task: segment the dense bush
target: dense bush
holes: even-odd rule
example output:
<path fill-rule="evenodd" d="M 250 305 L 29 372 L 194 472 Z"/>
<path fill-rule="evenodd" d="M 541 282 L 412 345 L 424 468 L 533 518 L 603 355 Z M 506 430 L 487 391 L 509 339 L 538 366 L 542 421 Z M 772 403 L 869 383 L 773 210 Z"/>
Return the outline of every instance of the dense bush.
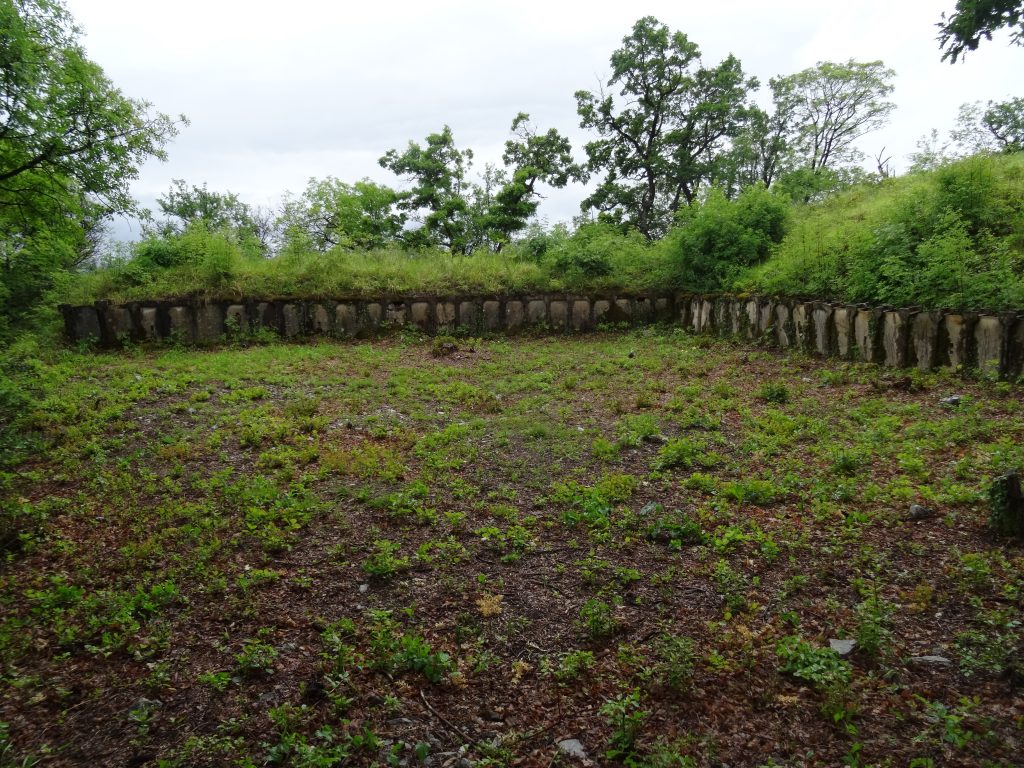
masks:
<path fill-rule="evenodd" d="M 681 260 L 682 283 L 689 288 L 700 291 L 715 291 L 730 287 L 748 268 L 764 261 L 769 257 L 772 246 L 783 239 L 789 206 L 785 199 L 770 192 L 759 184 L 745 189 L 733 200 L 729 200 L 721 190 L 714 189 L 703 202 L 686 210 L 668 241 L 673 242 Z"/>
<path fill-rule="evenodd" d="M 875 185 L 861 185 L 815 206 L 798 206 L 793 227 L 770 261 L 735 283 L 741 288 L 787 295 L 808 295 L 881 304 L 963 307 L 1006 308 L 1024 306 L 1024 154 L 1012 156 L 977 155 L 926 173 L 917 173 Z"/>

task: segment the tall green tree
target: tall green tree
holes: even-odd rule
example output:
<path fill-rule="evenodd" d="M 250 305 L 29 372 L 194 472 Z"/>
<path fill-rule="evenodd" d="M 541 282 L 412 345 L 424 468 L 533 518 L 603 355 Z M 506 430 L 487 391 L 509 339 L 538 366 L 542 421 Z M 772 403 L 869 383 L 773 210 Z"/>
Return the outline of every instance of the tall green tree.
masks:
<path fill-rule="evenodd" d="M 583 169 L 573 161 L 571 142 L 553 128 L 542 134 L 537 132 L 528 114 L 520 112 L 514 120 L 510 129 L 514 137 L 506 142 L 503 161 L 512 177 L 504 179 L 487 211 L 485 225 L 498 250 L 518 232 L 526 228 L 530 219 L 535 215 L 539 205 L 540 195 L 536 185 L 542 183 L 555 188 L 563 188 L 571 181 L 580 181 L 584 176 Z"/>
<path fill-rule="evenodd" d="M 0 281 L 10 295 L 4 312 L 15 315 L 38 297 L 54 273 L 74 267 L 84 256 L 96 226 L 113 213 L 132 213 L 138 210 L 129 189 L 143 161 L 151 157 L 164 158 L 164 146 L 185 120 L 153 112 L 149 103 L 124 96 L 86 55 L 79 41 L 80 31 L 60 0 L 0 0 L 0 239 Z"/>
<path fill-rule="evenodd" d="M 770 82 L 776 114 L 789 126 L 788 142 L 795 166 L 807 168 L 813 173 L 852 163 L 863 156 L 856 146 L 856 141 L 865 135 L 882 127 L 895 107 L 887 98 L 893 91 L 894 71 L 885 67 L 881 61 L 863 62 L 851 60 L 844 63 L 825 62 L 791 75 L 773 78 Z"/>
<path fill-rule="evenodd" d="M 1024 4 L 1018 0 L 957 0 L 955 11 L 948 16 L 942 13 L 942 20 L 937 24 L 939 31 L 938 40 L 943 51 L 942 59 L 955 63 L 964 56 L 968 50 L 975 51 L 982 39 L 991 40 L 993 32 L 1003 28 L 1011 29 L 1011 41 L 1018 45 L 1024 45 Z"/>
<path fill-rule="evenodd" d="M 297 198 L 289 197 L 285 200 L 278 222 L 282 230 L 286 247 L 302 250 L 310 249 L 321 252 L 334 248 L 353 249 L 368 249 L 379 248 L 400 238 L 406 217 L 397 207 L 401 197 L 394 189 L 365 179 L 349 184 L 331 176 L 321 180 L 311 179 L 302 195 Z"/>
<path fill-rule="evenodd" d="M 407 238 L 412 245 L 437 245 L 454 253 L 465 254 L 470 252 L 477 243 L 476 230 L 467 194 L 469 187 L 467 176 L 472 164 L 473 150 L 460 150 L 456 147 L 450 126 L 445 125 L 441 132 L 428 135 L 424 145 L 410 141 L 406 151 L 390 150 L 378 160 L 381 166 L 412 182 L 411 188 L 401 195 L 398 205 L 401 209 L 422 222 L 422 227 L 409 233 Z"/>
<path fill-rule="evenodd" d="M 748 93 L 758 82 L 744 74 L 739 60 L 730 55 L 714 68 L 701 64 L 699 48 L 681 32 L 674 32 L 651 16 L 639 19 L 611 58 L 612 76 L 597 94 L 582 90 L 575 93 L 581 127 L 594 130 L 600 137 L 586 145 L 589 171 L 604 174 L 596 190 L 581 203 L 584 211 L 595 209 L 608 218 L 639 230 L 648 239 L 656 239 L 668 229 L 678 208 L 695 200 L 702 187 L 715 177 L 730 139 L 738 134 L 746 116 Z M 619 101 L 604 89 L 618 89 Z"/>

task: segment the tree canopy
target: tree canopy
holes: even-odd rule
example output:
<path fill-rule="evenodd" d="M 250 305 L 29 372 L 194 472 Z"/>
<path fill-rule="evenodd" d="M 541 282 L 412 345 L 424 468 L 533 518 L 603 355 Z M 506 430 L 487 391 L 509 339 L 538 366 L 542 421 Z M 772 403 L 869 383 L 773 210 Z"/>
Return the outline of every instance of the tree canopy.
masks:
<path fill-rule="evenodd" d="M 963 58 L 968 50 L 973 51 L 977 49 L 982 39 L 991 40 L 993 32 L 1008 27 L 1011 31 L 1011 41 L 1018 45 L 1024 45 L 1024 4 L 1018 0 L 957 0 L 955 11 L 947 17 L 944 13 L 941 22 L 937 25 L 940 31 L 938 37 L 940 47 L 943 51 L 942 59 L 954 63 Z"/>

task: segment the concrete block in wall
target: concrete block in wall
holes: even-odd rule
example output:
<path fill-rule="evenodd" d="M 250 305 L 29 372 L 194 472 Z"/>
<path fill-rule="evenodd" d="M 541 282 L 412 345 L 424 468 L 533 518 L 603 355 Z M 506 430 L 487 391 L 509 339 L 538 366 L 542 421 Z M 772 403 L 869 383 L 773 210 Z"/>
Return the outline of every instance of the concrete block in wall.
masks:
<path fill-rule="evenodd" d="M 437 328 L 451 331 L 456 326 L 457 318 L 457 308 L 455 303 L 451 301 L 444 301 L 436 303 L 435 311 L 437 323 Z"/>
<path fill-rule="evenodd" d="M 610 300 L 606 299 L 599 299 L 594 301 L 593 310 L 593 319 L 595 326 L 608 321 L 608 315 L 611 309 L 612 304 Z"/>
<path fill-rule="evenodd" d="M 700 297 L 693 297 L 690 301 L 690 320 L 689 325 L 695 334 L 703 331 L 703 299 Z"/>
<path fill-rule="evenodd" d="M 810 351 L 813 347 L 814 338 L 812 316 L 812 306 L 806 303 L 795 303 L 791 310 L 794 343 L 793 347 L 802 351 Z"/>
<path fill-rule="evenodd" d="M 294 302 L 290 302 L 281 305 L 281 332 L 284 337 L 291 338 L 302 335 L 305 331 L 305 308 L 302 304 Z"/>
<path fill-rule="evenodd" d="M 65 314 L 65 325 L 69 336 L 74 342 L 91 344 L 100 343 L 102 336 L 99 313 L 94 306 L 80 306 L 78 307 L 69 307 Z"/>
<path fill-rule="evenodd" d="M 328 335 L 333 332 L 332 314 L 330 310 L 330 306 L 324 303 L 316 303 L 308 306 L 309 318 L 309 326 L 312 333 Z"/>
<path fill-rule="evenodd" d="M 103 323 L 103 342 L 109 346 L 115 346 L 123 344 L 136 337 L 135 326 L 130 310 L 126 306 L 112 305 L 107 305 L 102 308 L 101 315 Z"/>
<path fill-rule="evenodd" d="M 224 322 L 226 332 L 233 334 L 247 334 L 249 331 L 249 324 L 248 313 L 245 306 L 241 304 L 231 304 L 226 307 Z"/>
<path fill-rule="evenodd" d="M 549 312 L 549 320 L 552 327 L 557 330 L 567 330 L 569 319 L 569 306 L 568 301 L 559 299 L 550 301 Z"/>
<path fill-rule="evenodd" d="M 700 331 L 703 332 L 713 331 L 713 326 L 714 302 L 706 298 L 702 298 L 700 302 L 699 317 Z"/>
<path fill-rule="evenodd" d="M 276 303 L 270 302 L 258 302 L 253 311 L 252 322 L 255 330 L 261 329 L 270 330 L 279 333 L 281 329 L 280 308 Z"/>
<path fill-rule="evenodd" d="M 634 303 L 635 307 L 635 316 L 637 321 L 642 324 L 647 324 L 655 321 L 655 315 L 654 302 L 649 298 L 637 298 Z"/>
<path fill-rule="evenodd" d="M 834 350 L 833 337 L 834 333 L 833 326 L 833 307 L 827 304 L 815 303 L 811 309 L 811 321 L 813 328 L 813 352 L 820 356 L 830 356 Z"/>
<path fill-rule="evenodd" d="M 194 343 L 195 337 L 192 308 L 188 306 L 178 305 L 170 307 L 167 311 L 169 334 L 174 339 L 179 340 L 183 343 Z"/>
<path fill-rule="evenodd" d="M 369 302 L 363 306 L 360 321 L 360 334 L 373 336 L 377 334 L 385 316 L 385 312 L 383 304 L 379 302 Z"/>
<path fill-rule="evenodd" d="M 908 353 L 909 325 L 908 313 L 896 310 L 890 310 L 883 313 L 881 319 L 881 332 L 882 346 L 884 353 L 883 363 L 888 367 L 901 368 L 906 367 L 908 363 Z"/>
<path fill-rule="evenodd" d="M 854 318 L 854 339 L 856 354 L 862 361 L 878 363 L 882 360 L 884 353 L 881 346 L 879 329 L 880 325 L 880 314 L 873 309 L 862 307 L 857 309 Z"/>
<path fill-rule="evenodd" d="M 483 326 L 486 331 L 496 331 L 500 330 L 502 326 L 501 309 L 501 302 L 494 300 L 483 301 L 482 308 Z"/>
<path fill-rule="evenodd" d="M 458 325 L 470 330 L 472 332 L 476 331 L 480 328 L 479 308 L 475 301 L 461 301 L 458 305 Z"/>
<path fill-rule="evenodd" d="M 780 302 L 774 306 L 775 326 L 775 337 L 779 347 L 785 349 L 792 347 L 796 344 L 795 331 L 792 318 L 792 312 L 790 306 Z"/>
<path fill-rule="evenodd" d="M 1007 326 L 1006 363 L 1004 367 L 1004 375 L 1009 379 L 1019 381 L 1024 374 L 1024 314 L 1014 316 Z"/>
<path fill-rule="evenodd" d="M 729 326 L 728 333 L 738 336 L 743 334 L 744 328 L 745 314 L 744 303 L 737 299 L 730 299 L 728 303 L 728 322 Z"/>
<path fill-rule="evenodd" d="M 930 312 L 922 311 L 912 316 L 909 337 L 909 364 L 923 371 L 930 371 L 938 365 L 939 353 L 940 329 L 943 315 L 939 312 Z"/>
<path fill-rule="evenodd" d="M 856 308 L 841 305 L 833 307 L 832 323 L 835 343 L 834 354 L 840 358 L 846 360 L 851 358 L 855 349 L 855 344 L 853 338 L 853 328 Z"/>
<path fill-rule="evenodd" d="M 977 367 L 983 377 L 994 379 L 999 377 L 1002 371 L 1004 339 L 1004 324 L 999 316 L 984 315 L 979 317 L 974 328 L 974 337 L 977 359 Z"/>
<path fill-rule="evenodd" d="M 138 332 L 141 339 L 145 341 L 157 341 L 160 337 L 158 318 L 158 309 L 155 307 L 143 307 L 138 310 Z"/>
<path fill-rule="evenodd" d="M 609 320 L 616 322 L 632 322 L 634 318 L 634 303 L 632 299 L 624 298 L 618 298 L 615 302 L 610 311 L 610 315 Z"/>
<path fill-rule="evenodd" d="M 758 309 L 757 326 L 756 330 L 758 337 L 770 337 L 774 328 L 775 316 L 775 302 L 770 299 L 763 299 L 758 302 Z"/>
<path fill-rule="evenodd" d="M 409 316 L 412 324 L 425 331 L 430 329 L 431 325 L 431 307 L 429 302 L 425 301 L 413 301 L 409 307 Z"/>
<path fill-rule="evenodd" d="M 676 294 L 673 300 L 674 312 L 674 318 L 673 322 L 678 323 L 679 327 L 686 328 L 690 327 L 690 323 L 692 303 L 692 297 L 684 294 Z"/>
<path fill-rule="evenodd" d="M 212 344 L 222 339 L 224 331 L 224 316 L 222 307 L 215 303 L 207 303 L 196 306 L 195 313 L 196 342 L 202 344 Z"/>
<path fill-rule="evenodd" d="M 744 335 L 749 339 L 755 339 L 758 335 L 759 308 L 757 299 L 748 299 L 744 304 Z"/>
<path fill-rule="evenodd" d="M 712 310 L 710 320 L 710 326 L 711 330 L 721 336 L 725 336 L 732 332 L 731 328 L 730 311 L 731 301 L 724 297 L 716 297 L 712 303 Z"/>
<path fill-rule="evenodd" d="M 351 338 L 356 336 L 359 330 L 359 321 L 358 308 L 356 304 L 347 302 L 339 303 L 335 308 L 335 320 L 334 324 L 335 332 L 340 335 Z"/>
<path fill-rule="evenodd" d="M 402 327 L 406 324 L 407 308 L 405 302 L 397 301 L 392 302 L 388 302 L 385 308 L 385 324 L 390 328 L 397 328 Z"/>
<path fill-rule="evenodd" d="M 653 300 L 655 319 L 660 322 L 671 322 L 673 319 L 672 301 L 666 297 L 658 297 Z"/>
<path fill-rule="evenodd" d="M 534 325 L 545 324 L 548 322 L 548 316 L 547 303 L 541 299 L 532 299 L 527 302 L 526 313 L 527 322 Z"/>
<path fill-rule="evenodd" d="M 576 331 L 583 331 L 592 329 L 591 316 L 591 303 L 589 299 L 583 298 L 577 298 L 572 301 L 571 318 L 572 329 Z"/>
<path fill-rule="evenodd" d="M 525 305 L 523 301 L 519 299 L 511 299 L 506 301 L 505 310 L 505 328 L 510 331 L 514 331 L 519 329 L 524 325 L 525 319 Z"/>
<path fill-rule="evenodd" d="M 943 317 L 940 326 L 940 334 L 938 348 L 938 364 L 956 369 L 963 369 L 970 366 L 972 357 L 973 325 L 975 318 L 957 313 L 950 313 Z"/>

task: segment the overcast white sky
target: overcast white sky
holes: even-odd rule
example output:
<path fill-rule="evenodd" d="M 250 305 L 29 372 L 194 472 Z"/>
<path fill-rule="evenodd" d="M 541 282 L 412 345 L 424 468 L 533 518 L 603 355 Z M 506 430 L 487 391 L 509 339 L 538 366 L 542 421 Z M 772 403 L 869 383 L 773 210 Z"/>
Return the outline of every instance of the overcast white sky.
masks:
<path fill-rule="evenodd" d="M 805 0 L 698 2 L 683 0 L 629 3 L 594 0 L 584 3 L 531 0 L 500 4 L 465 0 L 365 3 L 240 0 L 66 0 L 84 32 L 87 51 L 124 93 L 151 101 L 160 112 L 186 114 L 192 123 L 169 146 L 170 161 L 147 163 L 133 191 L 148 208 L 176 177 L 220 191 L 230 190 L 251 204 L 275 206 L 285 190 L 301 192 L 310 177 L 334 176 L 350 182 L 365 177 L 401 187 L 399 180 L 376 164 L 381 154 L 451 125 L 458 146 L 475 150 L 478 170 L 487 161 L 498 161 L 512 119 L 519 110 L 529 112 L 538 128 L 556 127 L 571 137 L 580 159 L 586 135 L 579 129 L 573 93 L 607 79 L 609 57 L 638 18 L 650 14 L 700 45 L 704 61 L 712 65 L 733 52 L 749 73 L 763 80 L 801 70 L 823 60 L 881 60 L 897 72 L 894 113 L 888 129 L 864 138 L 861 147 L 871 155 L 884 147 L 901 173 L 918 138 L 934 127 L 945 133 L 953 124 L 961 102 L 1023 96 L 1024 49 L 1010 46 L 1005 32 L 955 66 L 941 63 L 934 25 L 956 0 L 850 0 L 840 3 Z M 572 218 L 585 191 L 578 186 L 550 193 L 540 212 L 550 222 Z M 132 236 L 123 225 L 117 234 Z"/>

